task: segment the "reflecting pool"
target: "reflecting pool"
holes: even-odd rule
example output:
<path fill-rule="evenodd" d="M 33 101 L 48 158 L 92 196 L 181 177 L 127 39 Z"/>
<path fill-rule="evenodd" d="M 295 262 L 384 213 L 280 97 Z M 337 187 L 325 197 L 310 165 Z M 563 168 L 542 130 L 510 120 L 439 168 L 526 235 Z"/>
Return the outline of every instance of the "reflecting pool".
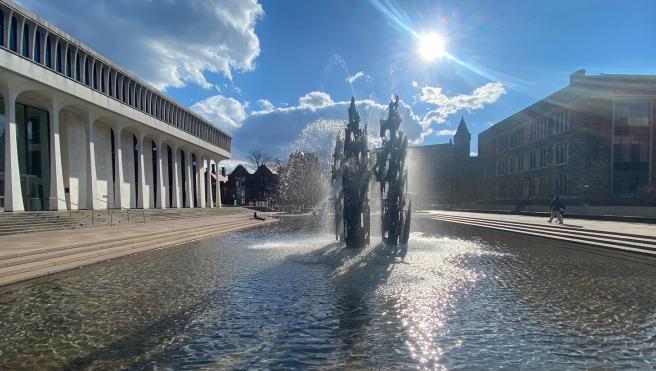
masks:
<path fill-rule="evenodd" d="M 292 231 L 275 228 L 240 232 L 93 266 L 46 281 L 13 288 L 0 294 L 0 369 L 53 369 L 308 368 L 491 368 L 585 368 L 597 366 L 652 368 L 656 362 L 656 267 L 586 252 L 488 236 L 441 234 L 418 222 L 423 232 L 413 232 L 405 260 L 391 257 L 381 245 L 358 251 L 344 250 L 333 243 L 333 236 L 309 231 Z"/>

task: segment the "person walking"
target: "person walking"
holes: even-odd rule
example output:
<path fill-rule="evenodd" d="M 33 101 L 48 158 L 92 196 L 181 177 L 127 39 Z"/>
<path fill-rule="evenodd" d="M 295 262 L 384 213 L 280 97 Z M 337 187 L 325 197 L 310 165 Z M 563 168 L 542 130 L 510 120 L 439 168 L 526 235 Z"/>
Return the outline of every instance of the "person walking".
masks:
<path fill-rule="evenodd" d="M 558 220 L 559 224 L 563 225 L 563 216 L 562 214 L 564 207 L 563 203 L 560 200 L 558 195 L 555 195 L 551 201 L 549 205 L 550 215 L 548 222 L 551 223 L 554 217 Z"/>

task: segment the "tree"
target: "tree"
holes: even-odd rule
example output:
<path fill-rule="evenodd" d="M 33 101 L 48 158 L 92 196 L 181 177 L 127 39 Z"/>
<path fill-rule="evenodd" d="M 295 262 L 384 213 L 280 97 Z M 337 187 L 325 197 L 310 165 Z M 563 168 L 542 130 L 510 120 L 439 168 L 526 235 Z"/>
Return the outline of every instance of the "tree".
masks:
<path fill-rule="evenodd" d="M 254 165 L 256 169 L 260 167 L 261 165 L 265 165 L 267 164 L 271 161 L 271 157 L 267 154 L 260 150 L 255 149 L 250 151 L 247 157 L 247 161 Z"/>
<path fill-rule="evenodd" d="M 316 206 L 326 193 L 318 156 L 313 153 L 305 153 L 298 151 L 291 154 L 287 164 L 278 170 L 280 180 L 278 190 L 279 192 L 278 199 L 282 207 L 291 211 L 305 211 Z"/>

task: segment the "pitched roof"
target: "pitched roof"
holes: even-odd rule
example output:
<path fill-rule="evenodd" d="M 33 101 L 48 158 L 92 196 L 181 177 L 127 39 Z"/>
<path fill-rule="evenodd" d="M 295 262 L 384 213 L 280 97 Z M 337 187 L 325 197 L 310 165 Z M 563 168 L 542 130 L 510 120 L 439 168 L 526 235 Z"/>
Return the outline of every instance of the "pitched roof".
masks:
<path fill-rule="evenodd" d="M 455 136 L 468 135 L 470 135 L 468 128 L 464 119 L 464 115 L 463 114 L 459 123 Z"/>

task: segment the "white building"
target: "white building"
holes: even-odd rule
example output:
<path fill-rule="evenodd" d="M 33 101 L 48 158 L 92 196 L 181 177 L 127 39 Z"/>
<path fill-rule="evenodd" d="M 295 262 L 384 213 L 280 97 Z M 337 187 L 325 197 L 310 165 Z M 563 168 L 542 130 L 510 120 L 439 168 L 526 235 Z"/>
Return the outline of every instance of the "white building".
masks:
<path fill-rule="evenodd" d="M 125 208 L 211 207 L 220 205 L 220 194 L 210 185 L 219 161 L 230 158 L 231 137 L 205 120 L 65 33 L 15 4 L 0 0 L 0 147 L 0 205 L 7 211 Z"/>

